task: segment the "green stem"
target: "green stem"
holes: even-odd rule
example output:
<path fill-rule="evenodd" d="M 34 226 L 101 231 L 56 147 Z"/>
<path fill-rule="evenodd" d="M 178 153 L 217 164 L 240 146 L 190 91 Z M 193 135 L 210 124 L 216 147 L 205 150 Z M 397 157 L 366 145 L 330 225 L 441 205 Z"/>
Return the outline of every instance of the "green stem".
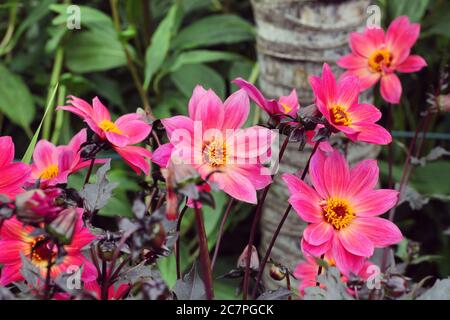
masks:
<path fill-rule="evenodd" d="M 47 97 L 46 101 L 48 102 L 51 97 L 54 88 L 59 81 L 60 76 L 62 68 L 64 55 L 64 50 L 62 47 L 58 47 L 56 51 L 55 58 L 51 75 L 50 83 L 48 89 Z M 44 120 L 42 138 L 48 140 L 50 137 L 50 132 L 53 119 L 54 110 L 53 106 L 51 106 L 45 119 Z"/>
<path fill-rule="evenodd" d="M 56 145 L 58 143 L 63 125 L 64 121 L 64 112 L 61 110 L 57 110 L 56 113 L 55 126 L 53 131 L 52 136 L 51 142 Z M 59 88 L 57 100 L 57 105 L 63 105 L 65 101 L 66 89 L 67 88 L 63 85 L 62 84 Z"/>

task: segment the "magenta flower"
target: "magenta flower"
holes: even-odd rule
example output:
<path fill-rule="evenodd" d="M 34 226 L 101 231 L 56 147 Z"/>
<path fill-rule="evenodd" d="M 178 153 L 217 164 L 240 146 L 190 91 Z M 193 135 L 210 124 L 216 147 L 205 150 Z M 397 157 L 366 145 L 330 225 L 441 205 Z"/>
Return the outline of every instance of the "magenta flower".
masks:
<path fill-rule="evenodd" d="M 0 194 L 4 195 L 10 198 L 14 198 L 18 194 L 24 191 L 22 187 L 28 178 L 30 174 L 31 170 L 29 166 L 23 163 L 13 163 L 15 150 L 13 142 L 10 136 L 4 136 L 0 138 Z"/>
<path fill-rule="evenodd" d="M 299 280 L 299 285 L 298 289 L 301 295 L 304 295 L 304 292 L 307 287 L 315 287 L 317 284 L 319 266 L 314 258 L 310 256 L 306 256 L 306 261 L 298 264 L 295 269 L 294 272 L 295 277 Z M 367 280 L 371 274 L 368 269 L 368 268 L 374 264 L 367 260 L 366 259 L 363 266 L 357 275 L 363 280 Z M 335 266 L 335 262 L 334 259 L 325 254 L 324 260 L 326 261 L 329 266 Z M 348 283 L 348 278 L 344 275 L 342 275 L 341 280 L 344 283 Z M 353 290 L 348 289 L 349 294 L 354 294 Z M 320 283 L 320 287 L 325 289 L 324 285 Z M 322 268 L 322 273 L 326 272 Z"/>
<path fill-rule="evenodd" d="M 87 138 L 87 133 L 85 128 L 73 137 L 67 146 L 56 146 L 46 140 L 40 140 L 36 145 L 33 155 L 32 173 L 28 184 L 32 184 L 39 179 L 42 187 L 53 186 L 59 184 L 67 183 L 68 176 L 90 165 L 91 160 L 83 160 L 80 155 L 80 149 L 82 144 L 86 142 Z M 98 159 L 94 162 L 97 164 L 105 163 L 108 159 Z"/>
<path fill-rule="evenodd" d="M 148 175 L 150 170 L 150 165 L 148 161 L 152 155 L 150 151 L 142 147 L 133 146 L 145 140 L 151 131 L 152 127 L 143 120 L 142 116 L 136 113 L 132 113 L 121 116 L 114 123 L 111 119 L 109 111 L 100 101 L 96 96 L 93 100 L 92 106 L 84 100 L 71 96 L 69 101 L 70 105 L 57 107 L 58 110 L 67 110 L 81 117 L 88 125 L 101 139 L 109 142 L 114 149 L 136 173 L 143 172 Z"/>
<path fill-rule="evenodd" d="M 186 164 L 192 165 L 199 173 L 202 178 L 217 183 L 220 189 L 236 199 L 251 203 L 257 203 L 256 191 L 265 187 L 272 181 L 270 171 L 262 165 L 261 158 L 268 153 L 274 137 L 271 131 L 265 128 L 256 126 L 250 128 L 240 129 L 248 117 L 249 109 L 249 98 L 242 89 L 234 93 L 223 103 L 217 95 L 211 90 L 206 91 L 203 87 L 197 85 L 189 102 L 189 116 L 176 116 L 161 120 L 168 134 L 170 144 L 163 145 L 156 150 L 154 161 L 165 167 L 170 156 L 180 159 Z"/>
<path fill-rule="evenodd" d="M 361 91 L 368 89 L 381 79 L 381 94 L 384 100 L 391 103 L 398 104 L 402 93 L 402 88 L 401 83 L 395 71 L 407 73 L 418 71 L 427 65 L 426 61 L 421 57 L 417 55 L 410 55 L 411 49 L 418 37 L 420 32 L 420 23 L 410 23 L 408 16 L 401 16 L 392 21 L 385 35 L 383 28 L 367 28 L 363 34 L 355 32 L 350 34 L 350 46 L 353 52 L 345 56 L 338 60 L 337 64 L 343 68 L 348 69 L 347 74 L 358 76 L 361 81 Z"/>
<path fill-rule="evenodd" d="M 291 194 L 289 201 L 302 220 L 310 223 L 303 232 L 302 243 L 303 253 L 318 257 L 328 252 L 335 261 L 336 265 L 343 274 L 347 275 L 351 272 L 358 274 L 362 267 L 366 258 L 371 257 L 375 248 L 381 248 L 397 243 L 402 240 L 402 234 L 395 224 L 385 219 L 377 217 L 396 205 L 398 198 L 398 191 L 387 189 L 374 190 L 378 180 L 378 166 L 374 160 L 363 160 L 350 170 L 344 158 L 337 150 L 327 157 L 323 152 L 319 151 L 312 158 L 309 173 L 314 189 L 292 174 L 284 174 L 283 178 Z"/>
<path fill-rule="evenodd" d="M 83 227 L 82 212 L 80 212 L 79 217 L 74 233 L 71 244 L 63 246 L 67 253 L 61 261 L 57 260 L 57 254 L 55 246 L 52 248 L 49 241 L 45 241 L 43 237 L 35 235 L 35 228 L 28 225 L 24 225 L 15 218 L 8 219 L 4 222 L 0 231 L 0 262 L 3 266 L 1 270 L 0 285 L 4 286 L 13 282 L 25 280 L 20 272 L 22 265 L 21 253 L 31 260 L 34 265 L 40 269 L 41 275 L 45 280 L 48 262 L 51 258 L 55 263 L 51 269 L 51 277 L 54 279 L 69 267 L 74 266 L 82 267 L 82 281 L 91 281 L 96 279 L 97 273 L 95 266 L 89 260 L 85 258 L 81 251 L 84 247 L 91 243 L 95 238 L 87 228 Z"/>
<path fill-rule="evenodd" d="M 233 82 L 247 93 L 248 95 L 256 104 L 258 106 L 271 116 L 277 115 L 281 115 L 286 114 L 292 117 L 296 117 L 300 106 L 298 102 L 297 94 L 295 89 L 292 90 L 289 96 L 281 96 L 278 101 L 273 99 L 266 99 L 260 91 L 252 84 L 241 78 L 236 78 Z"/>
<path fill-rule="evenodd" d="M 381 118 L 381 113 L 374 105 L 363 103 L 358 103 L 359 87 L 360 82 L 356 76 L 348 76 L 340 79 L 337 84 L 333 74 L 328 64 L 324 64 L 321 78 L 316 76 L 309 77 L 309 80 L 315 95 L 315 104 L 319 110 L 330 124 L 338 131 L 342 131 L 347 137 L 353 141 L 362 141 L 377 144 L 387 144 L 391 142 L 392 138 L 388 131 L 381 126 L 375 123 Z"/>

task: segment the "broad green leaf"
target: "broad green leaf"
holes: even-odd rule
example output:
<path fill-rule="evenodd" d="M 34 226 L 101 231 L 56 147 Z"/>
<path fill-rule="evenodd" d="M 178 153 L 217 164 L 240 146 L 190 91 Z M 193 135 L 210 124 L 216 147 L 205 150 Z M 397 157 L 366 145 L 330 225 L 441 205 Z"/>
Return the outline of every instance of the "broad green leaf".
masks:
<path fill-rule="evenodd" d="M 409 16 L 410 20 L 414 22 L 419 22 L 423 16 L 429 4 L 429 0 L 396 0 L 394 1 L 388 1 L 388 10 L 392 19 L 402 15 L 406 15 Z"/>
<path fill-rule="evenodd" d="M 210 88 L 214 90 L 219 97 L 224 98 L 225 92 L 225 82 L 223 78 L 213 69 L 202 64 L 190 64 L 182 67 L 170 75 L 171 79 L 176 86 L 186 97 L 190 97 L 196 85 L 199 84 L 206 88 Z"/>
<path fill-rule="evenodd" d="M 14 123 L 20 126 L 31 136 L 32 134 L 29 128 L 29 126 L 33 119 L 35 114 L 35 108 L 31 94 L 24 81 L 20 77 L 9 70 L 4 65 L 0 64 L 0 112 L 2 113 L 10 120 Z"/>
<path fill-rule="evenodd" d="M 180 31 L 177 37 L 173 41 L 173 47 L 177 50 L 193 48 L 203 46 L 210 46 L 218 44 L 228 44 L 251 40 L 254 39 L 255 34 L 253 26 L 251 24 L 239 17 L 234 15 L 225 14 L 223 15 L 215 15 L 204 18 L 193 23 Z"/>
<path fill-rule="evenodd" d="M 188 64 L 192 64 L 205 63 L 219 61 L 241 60 L 245 59 L 240 55 L 235 53 L 227 52 L 216 51 L 206 50 L 191 50 L 193 51 L 182 52 L 174 59 L 173 63 L 170 67 L 169 71 L 173 72 L 177 70 L 181 67 Z"/>
<path fill-rule="evenodd" d="M 101 11 L 90 7 L 76 5 L 80 10 L 80 24 L 90 28 L 101 29 L 111 34 L 115 34 L 115 31 L 112 20 L 108 15 Z M 61 4 L 54 4 L 50 6 L 51 10 L 59 14 L 59 15 L 52 20 L 53 25 L 66 25 L 68 20 L 73 13 L 67 8 L 71 5 Z"/>
<path fill-rule="evenodd" d="M 46 105 L 44 114 L 38 127 L 32 138 L 28 147 L 22 159 L 22 162 L 29 164 L 31 161 L 32 155 L 39 136 L 43 124 L 46 116 L 49 110 L 53 107 L 53 103 L 55 98 L 58 87 L 58 83 L 51 93 L 48 100 Z"/>
<path fill-rule="evenodd" d="M 126 65 L 126 59 L 122 45 L 115 35 L 110 35 L 100 30 L 90 30 L 72 36 L 66 47 L 66 62 L 67 66 L 71 71 L 81 73 L 88 72 L 103 71 Z"/>
<path fill-rule="evenodd" d="M 438 160 L 438 161 L 427 163 L 424 167 L 420 166 L 416 168 L 411 178 L 411 185 L 420 193 L 426 195 L 450 195 L 450 162 L 443 160 Z M 437 179 L 432 177 L 440 177 Z"/>
<path fill-rule="evenodd" d="M 153 35 L 150 46 L 147 48 L 145 58 L 145 76 L 144 87 L 147 89 L 154 74 L 158 70 L 162 64 L 169 50 L 170 46 L 170 42 L 172 35 L 172 30 L 179 7 L 176 3 L 171 8 L 165 17 L 161 22 Z"/>

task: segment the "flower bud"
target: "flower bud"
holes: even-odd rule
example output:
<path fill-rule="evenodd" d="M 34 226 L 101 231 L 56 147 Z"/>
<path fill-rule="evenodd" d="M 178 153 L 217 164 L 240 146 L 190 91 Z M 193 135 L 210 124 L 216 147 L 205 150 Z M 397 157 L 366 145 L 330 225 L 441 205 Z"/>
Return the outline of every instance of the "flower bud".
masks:
<path fill-rule="evenodd" d="M 108 239 L 104 239 L 106 240 L 99 241 L 97 245 L 97 254 L 99 258 L 103 261 L 112 261 L 114 253 L 117 247 L 115 241 Z"/>
<path fill-rule="evenodd" d="M 404 276 L 395 274 L 388 277 L 384 285 L 386 292 L 389 296 L 394 297 L 396 298 L 401 296 L 407 292 L 409 287 L 407 279 Z"/>
<path fill-rule="evenodd" d="M 278 265 L 273 264 L 270 269 L 270 274 L 271 278 L 277 281 L 279 281 L 283 280 L 286 276 L 286 268 L 283 267 Z"/>
<path fill-rule="evenodd" d="M 78 219 L 78 214 L 75 208 L 70 207 L 66 209 L 61 212 L 57 218 L 53 220 L 50 224 L 46 225 L 46 229 L 48 233 L 58 239 L 61 243 L 66 245 L 71 243 Z"/>
<path fill-rule="evenodd" d="M 250 262 L 250 269 L 254 271 L 258 271 L 259 269 L 259 259 L 258 254 L 256 248 L 252 246 Z M 248 251 L 248 244 L 243 251 L 238 259 L 237 266 L 239 268 L 245 269 L 246 268 L 246 264 Z"/>
<path fill-rule="evenodd" d="M 146 242 L 145 245 L 152 249 L 156 250 L 161 249 L 164 244 L 166 240 L 166 233 L 163 224 L 160 222 L 155 222 L 157 223 L 153 223 L 150 227 L 150 233 L 149 238 Z"/>
<path fill-rule="evenodd" d="M 17 208 L 16 213 L 18 219 L 26 223 L 52 222 L 59 215 L 64 208 L 62 203 L 58 200 L 62 190 L 54 188 L 43 190 L 39 189 L 30 190 L 21 194 L 17 195 L 15 203 Z"/>

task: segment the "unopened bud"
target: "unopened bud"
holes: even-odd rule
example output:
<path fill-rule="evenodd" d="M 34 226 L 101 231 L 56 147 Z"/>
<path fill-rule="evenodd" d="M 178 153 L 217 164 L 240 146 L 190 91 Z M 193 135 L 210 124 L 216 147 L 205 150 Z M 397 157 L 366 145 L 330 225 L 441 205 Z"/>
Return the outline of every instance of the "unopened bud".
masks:
<path fill-rule="evenodd" d="M 385 285 L 385 289 L 388 295 L 392 297 L 399 297 L 406 293 L 409 287 L 407 279 L 401 275 L 392 275 L 386 280 Z"/>
<path fill-rule="evenodd" d="M 271 278 L 277 281 L 279 281 L 283 280 L 286 276 L 286 268 L 273 264 L 270 269 L 270 274 Z"/>
<path fill-rule="evenodd" d="M 250 269 L 254 271 L 258 271 L 259 269 L 259 259 L 258 254 L 256 249 L 253 245 L 252 247 L 250 259 L 250 266 L 249 264 Z M 237 267 L 240 268 L 245 269 L 247 264 L 248 245 L 247 245 L 241 254 L 239 258 L 237 263 Z"/>
<path fill-rule="evenodd" d="M 46 230 L 53 236 L 58 239 L 61 243 L 66 245 L 71 243 L 77 222 L 78 218 L 78 214 L 75 208 L 69 208 L 62 211 L 57 218 L 53 220 L 50 224 L 46 225 Z"/>
<path fill-rule="evenodd" d="M 116 243 L 112 240 L 106 239 L 107 240 L 100 241 L 98 242 L 97 247 L 97 254 L 100 259 L 104 261 L 112 261 L 114 253 L 117 247 Z"/>

